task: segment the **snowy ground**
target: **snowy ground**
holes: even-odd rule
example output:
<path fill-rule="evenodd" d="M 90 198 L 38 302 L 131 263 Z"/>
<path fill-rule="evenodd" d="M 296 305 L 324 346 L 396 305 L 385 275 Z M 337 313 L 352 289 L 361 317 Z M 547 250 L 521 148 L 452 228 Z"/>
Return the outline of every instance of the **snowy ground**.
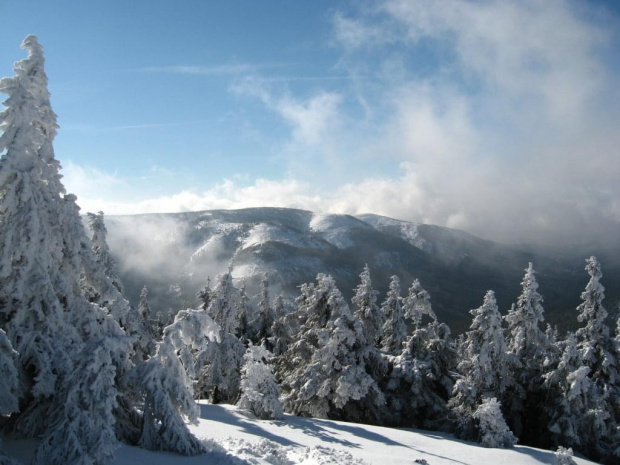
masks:
<path fill-rule="evenodd" d="M 287 415 L 283 421 L 263 421 L 249 418 L 232 406 L 201 403 L 201 419 L 199 425 L 191 427 L 195 434 L 202 438 L 209 439 L 216 452 L 198 457 L 181 457 L 170 454 L 155 453 L 132 447 L 123 446 L 117 450 L 114 465 L 180 465 L 245 464 L 303 465 L 344 464 L 415 465 L 415 460 L 424 459 L 430 465 L 478 465 L 485 464 L 500 465 L 555 464 L 555 456 L 550 452 L 518 446 L 510 450 L 481 448 L 475 444 L 456 440 L 451 435 L 417 430 L 388 428 L 297 417 Z M 574 459 L 580 465 L 594 463 L 581 459 Z"/>

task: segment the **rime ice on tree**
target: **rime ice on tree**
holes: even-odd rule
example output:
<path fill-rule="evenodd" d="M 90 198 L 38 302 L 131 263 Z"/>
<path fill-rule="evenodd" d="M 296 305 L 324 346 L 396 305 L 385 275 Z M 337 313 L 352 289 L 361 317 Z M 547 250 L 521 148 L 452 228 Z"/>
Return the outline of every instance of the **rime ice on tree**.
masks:
<path fill-rule="evenodd" d="M 244 356 L 244 362 L 240 387 L 241 391 L 241 397 L 237 405 L 242 408 L 248 410 L 259 419 L 281 419 L 283 416 L 282 407 L 279 399 L 281 392 L 271 368 L 268 364 L 274 356 L 263 346 L 255 346 L 250 344 Z"/>

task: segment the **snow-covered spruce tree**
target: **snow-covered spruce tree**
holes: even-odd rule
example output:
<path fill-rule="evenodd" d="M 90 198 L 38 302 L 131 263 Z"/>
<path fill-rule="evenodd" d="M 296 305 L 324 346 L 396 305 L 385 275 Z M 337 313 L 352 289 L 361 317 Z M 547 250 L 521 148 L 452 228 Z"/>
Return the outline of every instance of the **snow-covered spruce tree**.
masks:
<path fill-rule="evenodd" d="M 398 425 L 415 426 L 436 429 L 444 429 L 449 428 L 447 403 L 453 388 L 452 372 L 456 366 L 456 356 L 451 339 L 448 326 L 437 321 L 430 305 L 430 296 L 416 283 L 416 294 L 423 297 L 425 313 L 431 319 L 422 325 L 422 314 L 415 315 L 413 331 L 399 356 L 389 357 L 390 372 L 387 384 L 384 390 L 393 422 Z"/>
<path fill-rule="evenodd" d="M 481 403 L 483 398 L 492 398 L 501 399 L 504 393 L 513 383 L 510 377 L 511 356 L 508 354 L 501 323 L 501 316 L 498 310 L 494 292 L 489 290 L 485 295 L 483 305 L 476 309 L 470 311 L 474 318 L 470 327 L 458 349 L 461 360 L 458 365 L 459 377 L 454 387 L 453 395 L 448 404 L 456 418 L 456 434 L 463 439 L 479 439 L 479 427 L 474 420 L 473 414 Z"/>
<path fill-rule="evenodd" d="M 480 437 L 479 441 L 484 447 L 495 448 L 510 448 L 514 446 L 517 440 L 508 427 L 501 412 L 500 404 L 496 398 L 484 398 L 472 416 L 479 422 Z"/>
<path fill-rule="evenodd" d="M 378 291 L 373 289 L 368 265 L 366 264 L 360 276 L 360 284 L 354 289 L 355 293 L 352 299 L 352 303 L 354 307 L 354 314 L 363 326 L 368 338 L 368 342 L 374 346 L 380 340 L 384 320 L 384 316 L 377 304 Z"/>
<path fill-rule="evenodd" d="M 587 262 L 586 270 L 591 277 L 585 290 L 581 295 L 582 302 L 577 308 L 578 314 L 578 321 L 586 324 L 576 332 L 579 340 L 579 348 L 586 364 L 591 370 L 590 376 L 596 384 L 602 387 L 616 384 L 620 378 L 619 370 L 620 365 L 616 355 L 615 343 L 606 322 L 608 314 L 602 303 L 604 298 L 604 288 L 600 282 L 602 274 L 600 265 L 596 257 L 591 257 Z"/>
<path fill-rule="evenodd" d="M 399 355 L 403 348 L 403 344 L 407 338 L 407 330 L 404 312 L 402 306 L 402 299 L 400 295 L 400 282 L 398 276 L 392 276 L 386 298 L 381 307 L 385 320 L 382 330 L 381 347 L 383 352 L 388 355 Z"/>
<path fill-rule="evenodd" d="M 118 394 L 114 380 L 102 373 L 96 382 L 101 394 L 98 406 L 93 403 L 95 392 L 88 390 L 80 392 L 89 398 L 77 404 L 73 393 L 82 389 L 72 385 L 76 379 L 89 379 L 91 367 L 85 360 L 91 355 L 84 349 L 96 342 L 103 365 L 112 360 L 111 370 L 118 376 L 130 367 L 125 354 L 130 352 L 129 341 L 116 321 L 108 316 L 109 309 L 88 301 L 82 287 L 82 279 L 96 273 L 97 265 L 73 195 L 67 195 L 61 183 L 52 143 L 57 129 L 56 116 L 51 109 L 42 49 L 36 37 L 28 36 L 21 45 L 28 50 L 28 58 L 15 64 L 16 76 L 0 80 L 0 90 L 9 95 L 0 118 L 0 153 L 5 153 L 0 160 L 0 324 L 19 355 L 16 363 L 20 378 L 20 412 L 11 416 L 11 434 L 23 437 L 43 437 L 37 458 L 47 449 L 45 463 L 105 462 L 115 444 L 112 411 Z M 54 439 L 64 436 L 76 445 L 71 450 Z M 82 426 L 76 430 L 73 425 L 81 422 Z M 118 351 L 120 345 L 126 350 Z"/>
<path fill-rule="evenodd" d="M 509 352 L 513 355 L 512 376 L 515 382 L 510 389 L 509 395 L 505 396 L 504 409 L 507 413 L 507 420 L 512 430 L 519 436 L 522 443 L 540 445 L 539 441 L 546 436 L 540 431 L 541 423 L 538 416 L 544 406 L 544 395 L 541 391 L 542 377 L 548 357 L 548 353 L 550 344 L 541 326 L 544 320 L 543 298 L 539 293 L 532 263 L 528 264 L 522 283 L 522 291 L 516 303 L 505 317 L 507 324 L 507 335 L 506 340 Z"/>
<path fill-rule="evenodd" d="M 147 358 L 154 349 L 147 322 L 139 310 L 131 306 L 127 300 L 122 296 L 123 288 L 122 283 L 118 275 L 117 266 L 111 254 L 107 241 L 107 229 L 105 225 L 103 211 L 96 214 L 88 213 L 89 224 L 92 234 L 92 249 L 96 263 L 92 263 L 85 267 L 86 272 L 82 280 L 82 286 L 90 301 L 96 303 L 105 308 L 116 318 L 128 335 L 134 338 L 133 349 L 131 356 L 133 361 L 137 363 Z"/>
<path fill-rule="evenodd" d="M 555 454 L 556 458 L 555 465 L 577 465 L 573 458 L 574 454 L 572 448 L 567 449 L 561 446 L 559 446 Z"/>
<path fill-rule="evenodd" d="M 256 417 L 260 419 L 279 419 L 283 418 L 282 406 L 280 402 L 281 391 L 270 366 L 269 363 L 273 361 L 273 355 L 263 346 L 255 346 L 250 343 L 244 356 L 244 364 L 242 368 L 241 387 L 241 398 L 237 404 L 240 408 L 248 410 Z"/>
<path fill-rule="evenodd" d="M 122 283 L 119 277 L 116 263 L 111 254 L 107 241 L 107 230 L 104 219 L 104 212 L 101 211 L 96 214 L 92 213 L 87 213 L 89 225 L 92 235 L 91 239 L 92 243 L 92 247 L 99 263 L 104 269 L 105 273 L 119 292 L 123 293 L 123 288 Z"/>
<path fill-rule="evenodd" d="M 346 302 L 337 288 L 334 280 L 330 275 L 318 274 L 316 285 L 312 283 L 301 285 L 301 294 L 296 301 L 303 323 L 300 329 L 299 337 L 280 358 L 278 362 L 278 377 L 282 380 L 281 385 L 283 392 L 283 406 L 285 410 L 296 415 L 324 418 L 344 419 L 344 408 L 351 400 L 360 400 L 368 396 L 367 407 L 383 405 L 383 396 L 372 377 L 366 371 L 364 362 L 357 350 L 357 334 L 355 321 Z"/>
<path fill-rule="evenodd" d="M 146 285 L 144 285 L 141 291 L 139 304 L 137 309 L 141 319 L 146 323 L 149 341 L 148 350 L 147 355 L 153 355 L 157 342 L 162 339 L 164 326 L 161 318 L 161 314 L 154 315 L 149 302 L 148 295 L 149 291 Z"/>
<path fill-rule="evenodd" d="M 281 293 L 279 294 L 274 301 L 273 307 L 274 319 L 270 331 L 271 335 L 267 341 L 267 346 L 276 357 L 282 354 L 286 351 L 291 340 L 291 335 L 294 331 L 296 334 L 295 328 L 291 328 L 287 321 L 288 311 L 285 307 L 284 299 Z"/>
<path fill-rule="evenodd" d="M 239 291 L 233 284 L 231 270 L 218 277 L 216 288 L 209 292 L 207 313 L 222 329 L 220 342 L 210 345 L 197 356 L 197 378 L 195 386 L 196 394 L 201 398 L 209 399 L 214 403 L 236 403 L 239 396 L 240 374 L 245 348 L 243 343 L 237 338 L 236 334 L 239 326 L 241 309 L 243 308 L 242 297 Z"/>
<path fill-rule="evenodd" d="M 248 341 L 256 341 L 256 330 L 257 316 L 248 296 L 246 290 L 246 285 L 243 279 L 238 290 L 238 298 L 234 303 L 239 307 L 235 310 L 238 316 L 238 323 L 236 332 L 236 336 L 247 346 Z"/>
<path fill-rule="evenodd" d="M 556 367 L 543 375 L 544 386 L 547 390 L 547 402 L 544 409 L 545 417 L 545 425 L 551 435 L 551 447 L 570 446 L 585 452 L 598 442 L 604 432 L 605 423 L 610 414 L 601 408 L 604 404 L 600 391 L 588 376 L 590 369 L 584 365 L 578 346 L 577 339 L 573 333 L 569 333 L 565 341 L 558 344 L 562 347 L 561 357 Z"/>
<path fill-rule="evenodd" d="M 236 334 L 239 324 L 240 294 L 233 284 L 232 272 L 230 269 L 218 277 L 216 288 L 209 292 L 207 311 L 209 315 L 221 328 L 224 333 Z"/>
<path fill-rule="evenodd" d="M 432 309 L 430 301 L 430 295 L 422 286 L 416 278 L 409 289 L 408 295 L 403 302 L 403 309 L 406 318 L 410 319 L 414 327 L 418 327 L 422 322 L 425 316 L 429 317 L 431 320 L 436 321 L 437 319 Z"/>
<path fill-rule="evenodd" d="M 121 395 L 117 387 L 117 374 L 120 361 L 125 361 L 128 348 L 127 339 L 110 315 L 105 315 L 105 324 L 108 328 L 95 327 L 92 321 L 85 319 L 84 324 L 90 324 L 93 332 L 76 359 L 73 371 L 69 377 L 60 384 L 54 397 L 58 400 L 50 412 L 54 420 L 35 454 L 34 463 L 42 465 L 52 463 L 106 463 L 113 459 L 117 444 L 115 414 L 119 407 L 118 400 Z"/>
<path fill-rule="evenodd" d="M 194 360 L 192 354 L 203 352 L 215 341 L 219 341 L 220 328 L 207 314 L 204 310 L 188 310 L 178 312 L 173 323 L 165 329 L 163 340 L 158 345 L 155 355 L 138 366 L 134 374 L 135 382 L 140 384 L 145 395 L 143 424 L 140 445 L 148 449 L 176 452 L 185 455 L 195 455 L 205 451 L 203 444 L 191 434 L 185 423 L 185 419 L 195 423 L 199 414 L 199 409 L 193 398 L 192 379 L 194 372 Z"/>
<path fill-rule="evenodd" d="M 276 319 L 276 314 L 271 303 L 269 287 L 269 280 L 266 272 L 264 273 L 261 280 L 261 289 L 259 295 L 257 296 L 259 299 L 257 316 L 252 325 L 255 329 L 255 335 L 254 342 L 257 344 L 262 344 L 264 343 L 268 350 L 272 350 L 273 326 Z"/>
<path fill-rule="evenodd" d="M 609 459 L 613 456 L 620 461 L 620 451 L 617 445 L 620 441 L 620 391 L 618 387 L 620 383 L 620 362 L 616 348 L 616 342 L 611 335 L 606 321 L 608 316 L 607 310 L 603 307 L 604 288 L 600 282 L 602 274 L 600 265 L 597 258 L 593 256 L 586 260 L 586 270 L 591 277 L 581 297 L 583 302 L 577 307 L 579 313 L 578 321 L 586 325 L 577 331 L 578 347 L 585 364 L 589 369 L 588 376 L 597 387 L 602 397 L 605 409 L 610 415 L 604 425 L 606 430 L 602 435 L 596 449 L 588 454 L 596 459 Z"/>
<path fill-rule="evenodd" d="M 369 267 L 366 265 L 360 276 L 360 284 L 354 289 L 355 293 L 352 299 L 355 310 L 353 315 L 356 334 L 356 342 L 353 349 L 358 359 L 364 366 L 366 371 L 373 379 L 377 386 L 385 379 L 388 368 L 386 359 L 378 347 L 384 320 L 383 315 L 376 303 L 378 292 L 373 289 L 371 280 Z M 343 416 L 351 421 L 382 424 L 385 416 L 384 401 L 383 396 L 377 397 L 377 392 L 371 391 L 368 395 L 358 400 L 354 399 L 348 402 L 343 411 Z"/>

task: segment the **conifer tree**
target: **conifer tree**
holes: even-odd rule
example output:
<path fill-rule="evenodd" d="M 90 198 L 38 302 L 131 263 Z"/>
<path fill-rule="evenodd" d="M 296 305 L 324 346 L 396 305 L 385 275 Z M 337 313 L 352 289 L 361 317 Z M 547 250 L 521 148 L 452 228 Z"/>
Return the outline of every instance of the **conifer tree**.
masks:
<path fill-rule="evenodd" d="M 238 331 L 240 320 L 240 315 L 244 305 L 240 291 L 233 284 L 231 270 L 219 276 L 217 286 L 208 293 L 208 305 L 207 312 L 221 328 L 221 340 L 217 343 L 211 344 L 197 357 L 197 368 L 196 393 L 201 397 L 210 399 L 214 403 L 224 402 L 229 403 L 236 403 L 239 397 L 240 375 L 245 349 L 244 345 L 235 335 Z"/>
<path fill-rule="evenodd" d="M 291 334 L 296 331 L 287 324 L 288 316 L 287 310 L 285 308 L 284 300 L 282 294 L 279 294 L 276 298 L 273 305 L 274 319 L 270 331 L 271 335 L 267 341 L 267 347 L 270 348 L 274 355 L 278 356 L 282 354 L 286 351 L 291 340 Z"/>
<path fill-rule="evenodd" d="M 394 422 L 398 425 L 410 425 L 427 428 L 446 428 L 448 424 L 447 402 L 453 389 L 453 382 L 451 374 L 456 364 L 456 355 L 453 349 L 448 326 L 437 321 L 432 310 L 428 293 L 416 282 L 414 286 L 416 295 L 422 297 L 423 305 L 412 305 L 411 308 L 416 322 L 411 335 L 404 345 L 402 352 L 397 357 L 389 357 L 390 374 L 386 389 L 388 405 Z M 422 324 L 424 314 L 429 316 L 430 320 Z M 415 309 L 424 307 L 424 313 Z"/>
<path fill-rule="evenodd" d="M 576 332 L 579 340 L 579 348 L 586 364 L 591 370 L 590 377 L 601 387 L 613 385 L 620 379 L 619 371 L 620 367 L 615 352 L 615 345 L 606 322 L 608 313 L 603 305 L 604 293 L 604 288 L 600 281 L 602 274 L 600 265 L 596 257 L 590 257 L 587 261 L 586 271 L 591 276 L 585 290 L 581 295 L 582 302 L 577 308 L 578 314 L 578 321 L 586 324 Z"/>
<path fill-rule="evenodd" d="M 381 307 L 381 310 L 385 317 L 385 322 L 382 329 L 383 336 L 381 342 L 382 351 L 389 355 L 397 355 L 403 350 L 403 344 L 407 338 L 407 328 L 405 322 L 405 317 L 402 305 L 402 299 L 400 295 L 400 282 L 398 276 L 392 276 L 386 298 Z"/>
<path fill-rule="evenodd" d="M 252 325 L 255 329 L 255 343 L 260 344 L 265 343 L 268 350 L 272 350 L 271 341 L 273 337 L 273 326 L 276 319 L 276 314 L 271 304 L 269 286 L 269 280 L 267 274 L 264 273 L 261 280 L 261 288 L 259 296 L 258 312 L 255 320 Z"/>
<path fill-rule="evenodd" d="M 184 418 L 194 423 L 198 418 L 199 410 L 193 399 L 192 378 L 195 374 L 192 354 L 203 352 L 212 342 L 220 340 L 220 329 L 207 314 L 204 310 L 186 310 L 178 313 L 173 323 L 165 329 L 164 338 L 158 345 L 155 355 L 140 365 L 135 373 L 136 382 L 141 384 L 145 397 L 143 426 L 140 444 L 147 449 L 176 452 L 185 455 L 195 455 L 205 451 L 204 445 L 192 435 L 185 424 Z"/>
<path fill-rule="evenodd" d="M 89 223 L 92 234 L 92 254 L 82 254 L 85 272 L 80 283 L 89 300 L 106 308 L 109 313 L 114 316 L 128 335 L 134 338 L 134 342 L 131 357 L 134 363 L 138 363 L 148 357 L 152 348 L 152 344 L 146 320 L 136 308 L 132 307 L 122 294 L 123 286 L 118 274 L 116 263 L 110 252 L 107 242 L 107 230 L 105 225 L 103 211 L 98 214 L 88 213 Z M 73 229 L 79 229 L 80 225 Z"/>
<path fill-rule="evenodd" d="M 561 342 L 562 350 L 560 360 L 555 368 L 544 374 L 544 386 L 548 389 L 547 404 L 544 409 L 546 414 L 546 425 L 551 435 L 553 447 L 569 446 L 581 449 L 591 440 L 596 441 L 601 437 L 602 433 L 599 426 L 604 424 L 604 418 L 610 415 L 602 410 L 599 404 L 601 400 L 597 387 L 588 376 L 590 369 L 584 365 L 575 334 L 569 333 L 565 341 Z M 600 418 L 603 423 L 597 423 Z"/>
<path fill-rule="evenodd" d="M 604 458 L 609 459 L 613 456 L 620 461 L 620 451 L 617 445 L 620 439 L 620 397 L 618 393 L 618 385 L 620 381 L 620 362 L 616 349 L 616 342 L 611 335 L 606 321 L 608 316 L 607 311 L 603 305 L 604 293 L 604 288 L 600 281 L 602 277 L 601 267 L 596 257 L 593 256 L 586 260 L 586 270 L 591 277 L 581 297 L 583 302 L 577 307 L 579 313 L 578 321 L 586 325 L 577 331 L 579 351 L 584 361 L 585 366 L 589 369 L 588 376 L 596 386 L 600 399 L 599 403 L 604 405 L 609 415 L 604 423 L 601 416 L 599 427 L 605 430 L 601 435 L 597 445 L 590 454 L 596 458 Z"/>
<path fill-rule="evenodd" d="M 241 408 L 248 410 L 259 419 L 281 419 L 283 416 L 282 407 L 279 399 L 281 392 L 269 363 L 272 362 L 273 356 L 264 346 L 255 346 L 250 343 L 244 356 L 244 361 L 240 388 L 241 390 L 241 397 L 237 405 Z"/>
<path fill-rule="evenodd" d="M 529 264 L 522 282 L 522 291 L 517 300 L 505 318 L 508 324 L 507 333 L 507 341 L 508 351 L 513 355 L 512 376 L 515 382 L 511 389 L 510 395 L 506 396 L 505 409 L 508 413 L 508 422 L 513 430 L 521 439 L 527 443 L 540 437 L 542 432 L 537 427 L 540 423 L 537 417 L 542 410 L 544 401 L 541 397 L 541 384 L 550 345 L 541 327 L 544 320 L 543 297 L 537 292 L 538 286 L 535 277 L 532 263 Z"/>
<path fill-rule="evenodd" d="M 0 114 L 0 153 L 4 153 L 0 161 L 0 325 L 17 354 L 14 364 L 19 378 L 19 412 L 12 414 L 8 433 L 18 437 L 39 437 L 41 441 L 34 462 L 47 464 L 102 463 L 109 459 L 116 444 L 116 436 L 127 438 L 122 432 L 131 430 L 140 415 L 129 386 L 123 381 L 131 371 L 131 340 L 122 328 L 128 326 L 127 303 L 97 260 L 81 220 L 75 196 L 66 193 L 60 181 L 59 164 L 54 157 L 53 142 L 58 126 L 49 102 L 42 47 L 35 36 L 28 36 L 21 45 L 29 52 L 27 58 L 15 64 L 16 76 L 0 80 L 0 91 L 9 95 Z"/>
<path fill-rule="evenodd" d="M 453 396 L 448 405 L 454 413 L 457 421 L 456 430 L 457 435 L 465 439 L 478 439 L 480 432 L 479 427 L 474 421 L 473 415 L 484 398 L 492 398 L 501 399 L 505 392 L 513 383 L 510 377 L 509 367 L 511 363 L 507 353 L 507 349 L 501 324 L 501 316 L 498 310 L 494 292 L 489 290 L 485 295 L 483 305 L 469 312 L 475 317 L 458 350 L 461 358 L 458 368 L 459 378 L 454 387 Z"/>
<path fill-rule="evenodd" d="M 374 346 L 380 338 L 382 329 L 384 322 L 384 317 L 377 304 L 378 291 L 373 289 L 368 265 L 366 264 L 360 276 L 360 283 L 355 289 L 355 294 L 352 299 L 355 310 L 354 315 L 362 325 L 366 333 L 368 339 L 368 343 Z"/>
<path fill-rule="evenodd" d="M 149 340 L 148 355 L 152 355 L 154 351 L 157 342 L 162 339 L 164 326 L 161 318 L 161 314 L 154 315 L 150 305 L 148 296 L 149 292 L 147 286 L 144 285 L 140 294 L 140 300 L 138 306 L 138 313 L 140 317 L 146 324 Z"/>
<path fill-rule="evenodd" d="M 296 301 L 303 320 L 299 337 L 280 358 L 278 372 L 282 379 L 283 399 L 283 407 L 290 413 L 321 418 L 343 418 L 345 406 L 351 401 L 369 396 L 367 407 L 382 405 L 384 399 L 374 379 L 366 372 L 364 360 L 356 349 L 357 335 L 355 320 L 331 276 L 319 273 L 316 285 L 312 283 L 301 285 L 301 294 Z"/>
<path fill-rule="evenodd" d="M 119 292 L 123 293 L 123 288 L 122 283 L 119 277 L 116 263 L 111 254 L 107 241 L 107 230 L 104 219 L 104 212 L 101 211 L 96 214 L 92 213 L 87 213 L 90 228 L 92 235 L 91 240 L 92 244 L 92 248 L 99 263 L 103 268 L 105 273 Z"/>
<path fill-rule="evenodd" d="M 46 398 L 53 394 L 59 374 L 70 371 L 70 366 L 64 363 L 70 346 L 79 339 L 77 333 L 66 326 L 63 305 L 71 291 L 70 284 L 59 270 L 63 254 L 63 243 L 56 225 L 63 209 L 61 195 L 65 192 L 59 187 L 55 193 L 52 188 L 60 184 L 57 164 L 49 165 L 46 159 L 39 156 L 39 150 L 47 137 L 54 137 L 56 129 L 55 115 L 46 113 L 40 106 L 34 75 L 39 82 L 44 78 L 42 50 L 35 36 L 28 36 L 21 45 L 28 50 L 28 58 L 15 64 L 16 76 L 0 80 L 0 90 L 10 96 L 4 103 L 6 108 L 0 115 L 0 152 L 6 152 L 0 160 L 0 289 L 0 321 L 13 347 L 19 354 L 17 365 L 27 389 L 23 394 L 25 404 L 49 403 Z M 38 408 L 20 414 L 24 420 L 37 414 Z M 29 429 L 25 435 L 35 435 L 42 431 Z M 33 373 L 27 380 L 23 379 L 25 373 Z"/>
<path fill-rule="evenodd" d="M 258 318 L 246 291 L 246 284 L 243 279 L 238 290 L 238 299 L 234 302 L 237 306 L 238 323 L 236 333 L 236 335 L 246 346 L 249 341 L 257 342 L 257 328 Z"/>
<path fill-rule="evenodd" d="M 484 398 L 481 403 L 477 408 L 473 415 L 474 419 L 478 420 L 479 424 L 480 434 L 479 442 L 485 447 L 498 448 L 508 448 L 513 447 L 516 442 L 516 438 L 509 429 L 505 421 L 500 408 L 500 404 L 496 398 Z"/>
<path fill-rule="evenodd" d="M 109 310 L 87 300 L 80 279 L 92 277 L 97 267 L 73 195 L 67 195 L 60 181 L 59 165 L 54 156 L 52 143 L 57 130 L 56 117 L 50 107 L 42 48 L 35 36 L 28 36 L 21 45 L 29 52 L 27 58 L 15 64 L 16 76 L 0 80 L 0 90 L 10 96 L 5 102 L 6 109 L 0 114 L 0 152 L 4 152 L 0 166 L 0 323 L 18 354 L 17 365 L 20 378 L 20 409 L 11 422 L 13 434 L 24 437 L 43 436 L 43 440 L 36 457 L 47 456 L 47 463 L 64 463 L 81 460 L 99 463 L 106 460 L 115 444 L 114 436 L 98 429 L 104 423 L 108 432 L 115 427 L 111 413 L 117 394 L 115 380 L 102 374 L 96 383 L 102 394 L 101 405 L 94 405 L 93 391 L 85 390 L 80 410 L 75 411 L 77 398 L 69 394 L 79 388 L 72 384 L 75 379 L 88 379 L 91 366 L 84 360 L 92 355 L 84 349 L 97 341 L 101 360 L 111 360 L 113 373 L 127 370 L 130 366 L 124 354 L 129 352 L 129 342 L 116 322 L 107 316 Z M 73 438 L 76 447 L 70 458 L 55 437 Z M 78 430 L 64 420 L 70 416 L 75 422 L 87 419 Z M 90 437 L 100 433 L 101 445 L 93 444 Z"/>
<path fill-rule="evenodd" d="M 421 285 L 421 283 L 416 278 L 410 287 L 408 295 L 404 300 L 403 310 L 405 314 L 405 317 L 411 320 L 414 326 L 419 326 L 425 316 L 427 316 L 436 322 L 437 318 L 432 309 L 430 302 L 430 295 Z"/>

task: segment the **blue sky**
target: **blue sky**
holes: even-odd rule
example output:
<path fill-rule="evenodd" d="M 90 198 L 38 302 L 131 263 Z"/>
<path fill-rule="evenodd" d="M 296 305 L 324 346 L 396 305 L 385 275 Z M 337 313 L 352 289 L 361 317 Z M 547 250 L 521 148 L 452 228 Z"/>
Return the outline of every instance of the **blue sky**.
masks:
<path fill-rule="evenodd" d="M 12 63 L 25 55 L 18 45 L 27 34 L 36 34 L 45 48 L 52 103 L 61 127 L 55 146 L 68 187 L 85 211 L 102 209 L 109 214 L 255 206 L 286 206 L 341 213 L 371 212 L 454 227 L 504 241 L 527 241 L 541 238 L 593 240 L 617 230 L 620 222 L 619 153 L 620 7 L 614 1 L 576 0 L 472 1 L 462 0 L 295 1 L 106 1 L 3 1 L 0 5 L 0 76 L 12 75 Z"/>

